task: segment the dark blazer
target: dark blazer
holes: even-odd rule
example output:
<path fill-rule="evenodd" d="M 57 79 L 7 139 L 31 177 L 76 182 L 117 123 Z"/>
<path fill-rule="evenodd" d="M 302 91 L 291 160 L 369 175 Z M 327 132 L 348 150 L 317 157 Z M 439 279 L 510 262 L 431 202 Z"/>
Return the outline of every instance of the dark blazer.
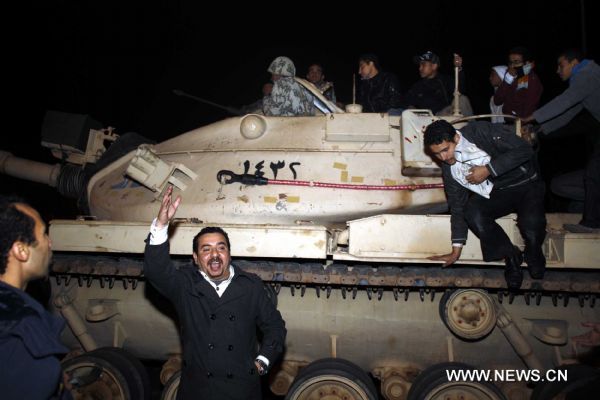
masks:
<path fill-rule="evenodd" d="M 282 353 L 286 332 L 285 325 L 281 315 L 267 295 L 262 282 L 258 277 L 234 266 L 234 278 L 220 299 L 214 289 L 200 274 L 197 266 L 191 264 L 176 268 L 170 259 L 168 242 L 160 245 L 145 245 L 144 272 L 149 281 L 172 302 L 178 312 L 183 350 L 182 376 L 177 399 L 205 399 L 209 400 L 232 399 L 261 399 L 260 378 L 253 360 L 260 354 L 269 359 L 271 367 Z M 262 343 L 257 352 L 257 327 L 262 333 Z"/>
<path fill-rule="evenodd" d="M 63 319 L 48 312 L 35 300 L 21 290 L 0 282 L 0 398 L 5 400 L 30 399 L 34 400 L 63 399 L 72 399 L 71 394 L 66 392 L 58 393 L 59 385 L 62 380 L 62 371 L 58 355 L 64 354 L 69 351 L 60 341 L 60 335 L 65 324 Z"/>
<path fill-rule="evenodd" d="M 514 127 L 480 121 L 470 123 L 459 130 L 463 137 L 488 154 L 492 158 L 487 167 L 490 172 L 489 180 L 494 183 L 493 191 L 500 190 L 528 183 L 539 179 L 538 165 L 532 147 L 526 142 L 515 134 Z M 468 229 L 464 214 L 464 209 L 470 196 L 475 194 L 458 183 L 452 176 L 450 164 L 442 163 L 442 173 L 445 190 L 451 214 L 452 243 L 466 243 Z"/>

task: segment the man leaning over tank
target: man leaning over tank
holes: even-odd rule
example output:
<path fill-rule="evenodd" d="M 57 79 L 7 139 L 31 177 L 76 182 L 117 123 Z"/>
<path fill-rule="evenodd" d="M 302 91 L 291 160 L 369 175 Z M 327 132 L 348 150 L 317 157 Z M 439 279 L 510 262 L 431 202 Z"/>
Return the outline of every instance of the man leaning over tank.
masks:
<path fill-rule="evenodd" d="M 520 289 L 523 278 L 521 266 L 523 257 L 519 249 L 513 246 L 509 238 L 495 220 L 512 212 L 517 212 L 517 223 L 525 242 L 525 257 L 531 278 L 542 279 L 545 272 L 545 258 L 542 252 L 546 223 L 544 209 L 544 183 L 540 178 L 533 150 L 529 144 L 515 134 L 511 127 L 487 122 L 473 122 L 458 130 L 445 120 L 438 120 L 426 127 L 424 139 L 425 148 L 442 163 L 442 175 L 451 216 L 452 253 L 431 257 L 432 260 L 444 261 L 445 267 L 459 260 L 469 227 L 479 238 L 484 261 L 505 260 L 505 279 L 510 290 Z"/>
<path fill-rule="evenodd" d="M 172 187 L 168 187 L 164 196 L 157 217 L 153 222 L 145 250 L 144 272 L 149 281 L 174 304 L 180 321 L 183 358 L 181 381 L 177 399 L 257 399 L 261 399 L 260 375 L 266 374 L 268 368 L 282 354 L 286 330 L 281 315 L 267 295 L 260 278 L 231 264 L 229 236 L 219 227 L 204 227 L 193 239 L 193 264 L 175 268 L 169 256 L 168 227 L 181 201 L 181 197 L 172 200 Z M 262 332 L 262 343 L 257 353 L 257 328 Z"/>
<path fill-rule="evenodd" d="M 0 196 L 0 398 L 5 400 L 38 399 L 72 399 L 71 395 L 61 384 L 65 376 L 62 371 L 58 356 L 69 351 L 60 341 L 60 335 L 64 326 L 64 320 L 51 314 L 24 291 L 30 281 L 47 277 L 52 256 L 51 243 L 46 231 L 46 226 L 37 211 L 19 199 Z"/>

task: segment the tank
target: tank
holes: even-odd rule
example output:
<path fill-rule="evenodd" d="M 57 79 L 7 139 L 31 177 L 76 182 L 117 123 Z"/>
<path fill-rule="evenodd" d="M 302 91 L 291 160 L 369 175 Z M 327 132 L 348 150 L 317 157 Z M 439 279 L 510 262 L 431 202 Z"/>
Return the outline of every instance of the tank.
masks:
<path fill-rule="evenodd" d="M 290 399 L 507 399 L 544 398 L 598 373 L 583 365 L 569 365 L 580 351 L 569 338 L 587 331 L 580 323 L 600 320 L 596 301 L 600 292 L 599 234 L 572 234 L 562 230 L 562 223 L 577 222 L 580 215 L 548 213 L 548 234 L 544 247 L 549 269 L 543 281 L 532 280 L 527 273 L 520 292 L 507 291 L 501 263 L 483 263 L 477 238 L 471 233 L 458 265 L 443 269 L 426 257 L 446 252 L 450 241 L 449 219 L 438 165 L 423 152 L 422 129 L 437 117 L 427 110 L 407 110 L 401 116 L 345 112 L 327 100 L 306 81 L 298 80 L 322 102 L 320 114 L 313 117 L 270 117 L 254 114 L 232 117 L 155 144 L 137 135 L 118 135 L 111 129 L 102 129 L 84 118 L 54 112 L 47 116 L 43 144 L 65 163 L 55 166 L 32 162 L 0 151 L 0 172 L 54 186 L 64 195 L 78 198 L 83 215 L 75 220 L 51 220 L 50 233 L 55 254 L 51 274 L 54 312 L 62 314 L 69 324 L 62 337 L 73 351 L 63 361 L 80 398 L 149 399 L 148 380 L 138 359 L 164 360 L 161 376 L 164 399 L 175 399 L 181 362 L 177 320 L 172 308 L 144 279 L 142 253 L 150 222 L 157 214 L 163 192 L 170 184 L 183 199 L 170 240 L 172 256 L 177 264 L 190 262 L 192 237 L 204 226 L 219 225 L 229 233 L 236 265 L 258 275 L 286 321 L 288 332 L 284 357 L 270 372 L 268 385 L 273 394 Z M 498 221 L 517 246 L 524 247 L 513 214 Z M 448 376 L 469 371 L 488 375 L 478 378 Z M 461 127 L 464 117 L 444 117 Z M 65 132 L 76 124 L 78 133 Z M 57 139 L 70 137 L 68 144 Z"/>

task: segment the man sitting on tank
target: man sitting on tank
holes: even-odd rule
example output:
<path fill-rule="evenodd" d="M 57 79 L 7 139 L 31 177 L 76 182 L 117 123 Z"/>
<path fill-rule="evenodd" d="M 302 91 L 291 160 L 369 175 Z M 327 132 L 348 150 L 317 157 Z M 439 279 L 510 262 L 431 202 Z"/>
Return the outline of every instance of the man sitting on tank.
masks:
<path fill-rule="evenodd" d="M 448 254 L 434 256 L 429 259 L 444 261 L 444 267 L 458 261 L 467 238 L 468 227 L 479 237 L 484 261 L 505 260 L 505 279 L 510 290 L 520 289 L 523 278 L 522 265 L 523 255 L 517 247 L 513 246 L 509 238 L 495 220 L 512 212 L 517 212 L 518 226 L 525 242 L 524 258 L 527 263 L 530 276 L 535 279 L 542 279 L 545 271 L 545 259 L 541 247 L 545 237 L 544 184 L 541 179 L 531 146 L 515 134 L 511 127 L 487 122 L 473 122 L 458 130 L 445 120 L 438 120 L 426 127 L 424 139 L 425 147 L 435 158 L 441 161 L 444 186 L 451 214 L 452 251 Z"/>
<path fill-rule="evenodd" d="M 315 114 L 315 109 L 313 105 L 313 96 L 298 83 L 294 79 L 296 72 L 295 66 L 291 59 L 281 56 L 274 59 L 268 68 L 268 72 L 272 74 L 273 87 L 271 93 L 263 98 L 263 111 L 265 116 L 311 116 Z"/>
<path fill-rule="evenodd" d="M 153 222 L 145 250 L 144 272 L 149 281 L 174 304 L 180 321 L 183 352 L 182 376 L 177 399 L 184 399 L 261 399 L 260 375 L 266 374 L 269 367 L 282 353 L 286 333 L 285 324 L 279 312 L 267 295 L 260 278 L 231 264 L 230 245 L 228 234 L 219 227 L 204 227 L 193 239 L 193 264 L 178 268 L 174 266 L 169 256 L 168 227 L 181 201 L 181 196 L 172 201 L 172 189 L 170 185 L 163 198 L 158 216 Z M 262 332 L 262 343 L 257 353 L 257 328 Z"/>

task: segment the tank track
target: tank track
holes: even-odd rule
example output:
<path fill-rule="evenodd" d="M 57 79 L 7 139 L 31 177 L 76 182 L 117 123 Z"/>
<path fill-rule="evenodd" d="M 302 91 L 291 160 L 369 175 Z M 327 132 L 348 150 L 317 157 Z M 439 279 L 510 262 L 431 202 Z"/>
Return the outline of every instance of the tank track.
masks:
<path fill-rule="evenodd" d="M 436 294 L 458 288 L 481 288 L 497 294 L 500 303 L 506 296 L 512 304 L 515 294 L 524 296 L 526 304 L 540 304 L 542 297 L 550 297 L 554 306 L 558 306 L 559 302 L 566 306 L 572 298 L 577 300 L 582 308 L 586 303 L 593 308 L 600 295 L 600 273 L 580 270 L 547 271 L 544 280 L 531 279 L 526 270 L 522 287 L 517 293 L 507 291 L 502 268 L 490 266 L 456 266 L 449 268 L 397 265 L 360 265 L 305 263 L 283 261 L 235 260 L 235 264 L 247 271 L 257 275 L 277 292 L 288 287 L 292 294 L 304 296 L 307 288 L 314 288 L 317 296 L 329 296 L 334 289 L 341 289 L 342 297 L 355 299 L 359 291 L 364 291 L 370 300 L 382 300 L 384 295 L 393 297 L 395 301 L 402 299 L 407 300 L 409 295 L 416 292 L 423 302 L 427 298 L 433 301 Z M 74 280 L 81 286 L 91 286 L 94 280 L 98 280 L 101 286 L 111 288 L 119 281 L 125 289 L 135 289 L 139 281 L 143 279 L 143 261 L 138 258 L 121 258 L 85 255 L 55 255 L 51 272 L 58 285 L 69 285 Z M 184 265 L 189 262 L 175 260 L 175 266 Z"/>

